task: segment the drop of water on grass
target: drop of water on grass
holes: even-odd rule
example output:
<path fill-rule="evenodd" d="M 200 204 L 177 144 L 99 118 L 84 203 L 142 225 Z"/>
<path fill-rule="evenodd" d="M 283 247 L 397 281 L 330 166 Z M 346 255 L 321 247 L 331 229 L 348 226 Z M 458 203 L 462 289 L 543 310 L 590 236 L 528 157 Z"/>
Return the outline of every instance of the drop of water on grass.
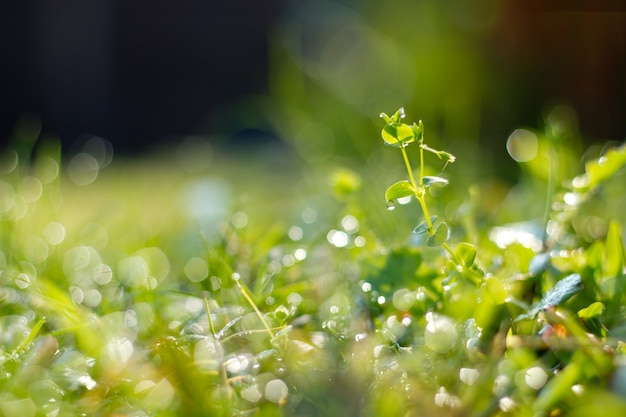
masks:
<path fill-rule="evenodd" d="M 461 368 L 459 371 L 459 379 L 464 383 L 471 386 L 472 385 L 477 381 L 480 375 L 479 371 L 475 369 L 471 368 Z"/>
<path fill-rule="evenodd" d="M 509 154 L 516 162 L 526 162 L 535 158 L 537 154 L 539 146 L 537 136 L 531 131 L 523 129 L 517 129 L 512 132 L 507 141 L 506 147 Z"/>
<path fill-rule="evenodd" d="M 107 343 L 103 349 L 103 357 L 107 362 L 110 365 L 114 367 L 122 367 L 126 365 L 130 358 L 134 350 L 132 342 L 128 338 L 123 337 L 119 338 L 116 338 Z"/>
<path fill-rule="evenodd" d="M 29 275 L 25 273 L 19 273 L 15 278 L 15 285 L 20 289 L 25 289 L 29 287 L 31 283 L 31 279 Z"/>
<path fill-rule="evenodd" d="M 342 226 L 345 231 L 351 234 L 358 232 L 359 228 L 359 223 L 355 216 L 349 215 L 347 215 L 342 218 L 341 223 Z"/>
<path fill-rule="evenodd" d="M 47 224 L 43 231 L 43 235 L 47 242 L 52 245 L 56 245 L 61 243 L 64 240 L 66 231 L 64 225 L 58 222 L 54 221 Z"/>
<path fill-rule="evenodd" d="M 83 302 L 84 296 L 83 290 L 79 287 L 75 286 L 72 286 L 69 288 L 70 292 L 70 296 L 72 300 L 75 304 L 80 304 Z"/>
<path fill-rule="evenodd" d="M 89 307 L 96 307 L 101 303 L 102 299 L 102 294 L 96 289 L 88 289 L 84 291 L 84 295 L 83 304 Z"/>
<path fill-rule="evenodd" d="M 59 166 L 57 162 L 53 159 L 44 155 L 42 158 L 37 161 L 36 172 L 38 179 L 44 184 L 48 184 L 54 181 L 58 176 L 59 170 Z"/>
<path fill-rule="evenodd" d="M 240 229 L 245 227 L 248 223 L 248 218 L 247 214 L 241 211 L 238 211 L 233 214 L 230 219 L 231 223 L 236 229 Z"/>
<path fill-rule="evenodd" d="M 295 263 L 296 262 L 296 258 L 291 254 L 287 254 L 283 256 L 282 260 L 282 264 L 287 267 L 293 266 Z"/>
<path fill-rule="evenodd" d="M 262 398 L 263 394 L 261 393 L 257 384 L 253 384 L 241 390 L 240 394 L 243 399 L 249 402 L 255 403 L 257 402 Z"/>
<path fill-rule="evenodd" d="M 363 292 L 368 292 L 372 290 L 372 287 L 370 283 L 368 282 L 364 282 L 361 284 L 361 288 Z"/>
<path fill-rule="evenodd" d="M 35 202 L 41 197 L 43 189 L 42 184 L 40 180 L 32 176 L 25 176 L 20 182 L 18 187 L 18 191 L 23 198 L 26 202 L 31 203 Z"/>
<path fill-rule="evenodd" d="M 300 241 L 303 237 L 303 229 L 297 226 L 293 226 L 289 229 L 288 234 L 289 238 L 293 241 Z"/>
<path fill-rule="evenodd" d="M 347 246 L 349 242 L 349 237 L 347 233 L 333 229 L 328 232 L 327 236 L 327 240 L 334 246 L 339 248 Z"/>
<path fill-rule="evenodd" d="M 547 373 L 539 366 L 527 369 L 524 375 L 524 379 L 527 385 L 531 388 L 538 390 L 544 386 L 547 381 L 548 377 Z"/>
<path fill-rule="evenodd" d="M 248 375 L 253 373 L 258 370 L 259 366 L 257 359 L 253 355 L 249 354 L 238 354 L 240 355 L 235 355 L 228 358 L 222 363 L 227 372 L 232 375 Z"/>
<path fill-rule="evenodd" d="M 301 261 L 307 258 L 307 254 L 306 250 L 302 248 L 299 248 L 295 250 L 293 254 L 294 258 L 298 261 Z"/>
<path fill-rule="evenodd" d="M 194 257 L 187 262 L 184 267 L 184 272 L 188 279 L 192 282 L 200 282 L 204 280 L 208 277 L 209 271 L 207 262 L 203 259 L 198 257 Z"/>
<path fill-rule="evenodd" d="M 280 404 L 282 404 L 288 395 L 288 388 L 286 383 L 279 379 L 275 379 L 268 382 L 265 387 L 264 394 L 265 397 L 268 401 Z"/>
<path fill-rule="evenodd" d="M 368 334 L 366 333 L 359 333 L 354 336 L 355 342 L 359 342 L 367 338 L 368 336 Z"/>
<path fill-rule="evenodd" d="M 499 407 L 503 412 L 508 413 L 506 412 L 511 412 L 515 409 L 516 405 L 515 401 L 510 397 L 506 396 L 499 399 Z"/>
<path fill-rule="evenodd" d="M 287 296 L 287 301 L 290 305 L 295 306 L 297 306 L 301 304 L 303 300 L 303 298 L 299 293 L 293 292 Z"/>
<path fill-rule="evenodd" d="M 92 271 L 92 275 L 94 282 L 100 285 L 105 285 L 111 282 L 113 274 L 111 267 L 105 264 L 101 263 L 96 265 Z"/>
<path fill-rule="evenodd" d="M 118 270 L 120 281 L 129 286 L 137 288 L 138 287 L 150 287 L 149 276 L 149 266 L 144 258 L 140 256 L 131 256 L 121 260 L 118 267 Z"/>
<path fill-rule="evenodd" d="M 302 211 L 301 216 L 302 221 L 306 224 L 311 224 L 316 222 L 318 217 L 317 212 L 315 209 L 309 207 L 307 208 L 306 208 Z"/>
<path fill-rule="evenodd" d="M 76 185 L 83 186 L 93 183 L 97 178 L 99 171 L 98 161 L 93 156 L 86 153 L 79 153 L 70 160 L 67 169 L 68 176 Z"/>

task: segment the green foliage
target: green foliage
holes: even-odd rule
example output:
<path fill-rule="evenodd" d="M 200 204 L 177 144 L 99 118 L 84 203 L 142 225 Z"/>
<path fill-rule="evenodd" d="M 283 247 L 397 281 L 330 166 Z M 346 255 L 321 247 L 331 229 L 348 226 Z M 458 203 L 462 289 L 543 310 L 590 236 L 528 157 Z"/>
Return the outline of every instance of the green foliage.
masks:
<path fill-rule="evenodd" d="M 202 178 L 184 176 L 166 160 L 118 162 L 112 170 L 99 165 L 97 179 L 89 183 L 61 165 L 59 146 L 49 140 L 30 159 L 34 138 L 5 153 L 0 181 L 0 416 L 140 415 L 145 416 L 483 415 L 620 415 L 626 403 L 625 365 L 626 337 L 623 219 L 609 211 L 612 200 L 623 197 L 623 148 L 607 152 L 568 183 L 553 181 L 545 234 L 542 220 L 520 216 L 526 211 L 501 205 L 506 214 L 476 203 L 476 197 L 489 193 L 456 173 L 449 182 L 428 165 L 424 154 L 434 154 L 437 166 L 456 162 L 455 156 L 425 144 L 424 123 L 402 124 L 403 110 L 383 117 L 382 142 L 401 153 L 407 177 L 386 188 L 384 199 L 398 210 L 385 211 L 382 181 L 396 181 L 384 157 L 359 170 L 342 167 L 271 169 L 260 160 L 218 161 Z M 538 175 L 535 182 L 520 182 L 510 194 L 541 189 L 530 212 L 542 211 L 548 186 Z M 419 158 L 419 168 L 413 171 L 409 156 Z M 502 217 L 514 223 L 499 224 Z"/>

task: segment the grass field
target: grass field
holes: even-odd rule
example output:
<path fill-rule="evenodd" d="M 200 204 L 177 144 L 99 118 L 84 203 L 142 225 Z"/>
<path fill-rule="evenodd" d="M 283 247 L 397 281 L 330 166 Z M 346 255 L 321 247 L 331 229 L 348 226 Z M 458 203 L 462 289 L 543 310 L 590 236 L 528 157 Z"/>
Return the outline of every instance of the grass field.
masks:
<path fill-rule="evenodd" d="M 426 174 L 446 176 L 447 186 L 432 185 L 425 196 L 430 210 L 449 230 L 444 239 L 430 246 L 426 238 L 422 209 L 415 202 L 386 210 L 385 189 L 407 175 L 400 154 L 384 148 L 367 161 L 335 160 L 307 166 L 286 149 L 263 156 L 235 155 L 215 148 L 210 164 L 192 173 L 168 154 L 131 160 L 90 155 L 62 161 L 55 143 L 40 144 L 38 153 L 5 150 L 0 185 L 0 416 L 7 416 L 365 416 L 622 416 L 626 408 L 626 331 L 623 227 L 625 147 L 587 156 L 585 161 L 544 139 L 539 146 L 554 146 L 555 154 L 523 165 L 519 183 L 509 185 L 481 175 L 481 162 L 468 152 L 443 171 L 439 159 L 426 160 Z M 581 278 L 567 288 L 556 284 L 572 274 Z M 560 164 L 553 172 L 542 165 L 556 155 Z"/>

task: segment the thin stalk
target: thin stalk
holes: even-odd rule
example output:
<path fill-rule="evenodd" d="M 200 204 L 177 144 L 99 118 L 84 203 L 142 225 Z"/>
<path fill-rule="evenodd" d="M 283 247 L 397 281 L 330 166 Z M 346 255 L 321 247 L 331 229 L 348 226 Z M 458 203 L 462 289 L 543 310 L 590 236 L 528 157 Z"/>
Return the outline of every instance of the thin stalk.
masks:
<path fill-rule="evenodd" d="M 210 329 L 213 338 L 217 339 L 214 324 L 211 316 L 211 312 L 209 304 L 209 301 L 207 297 L 204 298 L 205 304 L 205 306 L 207 313 Z"/>
<path fill-rule="evenodd" d="M 265 329 L 268 333 L 272 339 L 276 336 L 274 334 L 271 329 L 271 328 L 258 308 L 248 293 L 247 289 L 240 283 L 238 279 L 235 279 L 235 282 L 239 289 L 241 293 L 248 302 L 252 307 L 258 316 L 262 323 Z"/>
<path fill-rule="evenodd" d="M 548 179 L 544 212 L 543 233 L 542 240 L 544 249 L 547 249 L 548 243 L 548 234 L 547 230 L 550 217 L 552 202 L 552 198 L 554 193 L 555 183 L 555 178 L 557 174 L 558 166 L 558 160 L 559 156 L 555 144 L 550 143 L 548 162 L 549 165 L 548 170 Z"/>
<path fill-rule="evenodd" d="M 409 159 L 404 146 L 400 148 L 402 153 L 403 157 L 409 176 L 411 184 L 415 190 L 418 190 L 418 186 L 415 180 L 410 163 Z M 421 177 L 420 179 L 420 187 L 421 185 Z"/>

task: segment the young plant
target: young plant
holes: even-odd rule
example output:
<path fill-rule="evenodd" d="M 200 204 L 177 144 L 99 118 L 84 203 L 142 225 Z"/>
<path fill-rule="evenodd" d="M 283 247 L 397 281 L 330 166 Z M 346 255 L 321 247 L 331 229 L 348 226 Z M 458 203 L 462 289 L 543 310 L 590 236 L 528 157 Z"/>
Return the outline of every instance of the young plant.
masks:
<path fill-rule="evenodd" d="M 444 170 L 448 163 L 455 163 L 456 157 L 450 153 L 432 148 L 424 142 L 424 126 L 421 120 L 417 123 L 410 125 L 400 122 L 405 116 L 404 109 L 400 108 L 391 117 L 384 113 L 379 114 L 386 123 L 381 132 L 384 143 L 401 151 L 409 179 L 396 182 L 388 188 L 385 193 L 388 209 L 393 210 L 398 201 L 408 198 L 415 198 L 419 203 L 425 218 L 413 231 L 418 234 L 428 234 L 425 244 L 430 247 L 440 246 L 447 251 L 455 265 L 462 270 L 469 269 L 474 263 L 476 252 L 474 245 L 466 243 L 459 244 L 455 252 L 447 243 L 450 236 L 450 227 L 443 221 L 436 224 L 437 215 L 431 216 L 427 205 L 426 198 L 428 188 L 436 184 L 447 185 L 449 181 L 441 177 L 424 175 L 425 166 L 424 155 L 425 151 L 435 154 L 438 158 L 444 162 Z M 419 168 L 416 180 L 406 149 L 411 143 L 417 143 L 419 150 Z M 472 272 L 471 279 L 476 280 L 476 276 Z"/>

